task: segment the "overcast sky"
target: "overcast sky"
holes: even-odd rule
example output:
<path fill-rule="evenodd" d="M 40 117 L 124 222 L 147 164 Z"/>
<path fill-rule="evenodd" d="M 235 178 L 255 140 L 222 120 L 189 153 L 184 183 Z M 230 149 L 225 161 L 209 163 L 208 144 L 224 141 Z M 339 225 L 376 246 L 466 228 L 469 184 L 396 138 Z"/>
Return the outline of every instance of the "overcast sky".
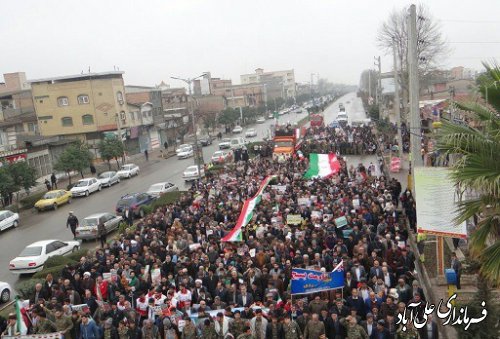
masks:
<path fill-rule="evenodd" d="M 1 4 L 2 14 L 0 24 L 3 40 L 0 57 L 0 74 L 25 70 L 29 79 L 82 73 L 90 67 L 92 72 L 113 70 L 114 64 L 125 72 L 125 84 L 154 85 L 162 80 L 175 86 L 181 85 L 169 76 L 193 77 L 210 70 L 213 77 L 231 78 L 234 83 L 239 83 L 239 74 L 252 73 L 258 67 L 268 70 L 294 69 L 297 82 L 309 81 L 311 72 L 335 82 L 358 84 L 361 70 L 373 67 L 373 57 L 384 53 L 377 48 L 375 38 L 378 29 L 391 10 L 408 6 L 411 2 L 383 0 L 301 0 L 252 0 L 149 0 L 145 1 L 113 0 L 74 1 L 70 0 L 3 0 Z M 481 60 L 500 59 L 499 17 L 500 0 L 484 0 L 459 4 L 456 0 L 421 1 L 428 6 L 435 19 L 440 20 L 443 32 L 453 50 L 443 64 L 447 67 L 461 65 L 481 70 Z M 382 70 L 391 71 L 392 57 L 384 56 Z M 497 42 L 488 44 L 462 42 Z"/>

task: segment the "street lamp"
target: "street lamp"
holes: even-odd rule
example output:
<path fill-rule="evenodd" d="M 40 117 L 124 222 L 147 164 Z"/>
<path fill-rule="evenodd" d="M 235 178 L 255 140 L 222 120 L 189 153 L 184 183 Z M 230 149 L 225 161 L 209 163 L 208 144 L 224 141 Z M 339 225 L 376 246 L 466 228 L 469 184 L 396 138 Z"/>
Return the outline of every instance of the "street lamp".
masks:
<path fill-rule="evenodd" d="M 191 104 L 188 109 L 190 112 L 192 119 L 193 128 L 195 145 L 196 156 L 195 157 L 195 164 L 197 167 L 198 177 L 199 181 L 201 178 L 200 163 L 198 147 L 199 147 L 198 142 L 197 136 L 195 118 L 194 111 Z M 172 79 L 179 80 L 185 82 L 188 86 L 188 91 L 189 97 L 192 97 L 192 94 L 191 85 L 193 81 L 202 77 L 206 75 L 207 74 L 206 72 L 194 78 L 185 78 L 187 79 L 176 77 L 169 77 Z M 202 156 L 203 158 L 203 152 L 201 149 Z"/>

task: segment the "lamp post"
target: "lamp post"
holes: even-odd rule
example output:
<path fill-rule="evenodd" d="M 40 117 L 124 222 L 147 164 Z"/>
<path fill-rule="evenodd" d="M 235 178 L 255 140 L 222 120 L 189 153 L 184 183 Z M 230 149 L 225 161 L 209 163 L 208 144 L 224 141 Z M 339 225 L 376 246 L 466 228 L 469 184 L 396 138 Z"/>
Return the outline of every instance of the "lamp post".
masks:
<path fill-rule="evenodd" d="M 197 168 L 198 178 L 199 179 L 201 179 L 200 162 L 198 148 L 199 147 L 198 142 L 195 118 L 194 111 L 191 104 L 188 109 L 191 116 L 193 128 L 195 147 L 195 164 Z M 188 93 L 190 98 L 192 95 L 191 85 L 193 81 L 206 75 L 206 73 L 204 73 L 194 78 L 185 78 L 187 79 L 176 77 L 169 77 L 172 79 L 179 80 L 185 82 L 188 86 Z"/>

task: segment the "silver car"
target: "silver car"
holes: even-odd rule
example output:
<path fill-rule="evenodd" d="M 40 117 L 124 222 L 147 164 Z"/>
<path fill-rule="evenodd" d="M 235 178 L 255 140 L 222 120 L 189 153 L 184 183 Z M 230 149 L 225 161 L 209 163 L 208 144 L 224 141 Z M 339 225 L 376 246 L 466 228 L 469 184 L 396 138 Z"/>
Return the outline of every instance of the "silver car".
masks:
<path fill-rule="evenodd" d="M 179 187 L 174 184 L 169 182 L 162 182 L 151 185 L 146 193 L 147 193 L 152 196 L 157 197 L 158 197 L 163 194 L 168 192 L 179 191 Z"/>
<path fill-rule="evenodd" d="M 99 225 L 104 225 L 107 234 L 117 229 L 118 229 L 119 225 L 123 218 L 110 213 L 97 213 L 89 216 L 83 219 L 81 223 L 76 229 L 76 234 L 75 239 L 79 239 L 83 240 L 94 239 L 98 238 L 98 231 Z"/>
<path fill-rule="evenodd" d="M 116 183 L 120 183 L 120 178 L 116 171 L 106 171 L 108 172 L 104 172 L 99 175 L 98 179 L 103 187 L 110 187 L 114 184 Z"/>

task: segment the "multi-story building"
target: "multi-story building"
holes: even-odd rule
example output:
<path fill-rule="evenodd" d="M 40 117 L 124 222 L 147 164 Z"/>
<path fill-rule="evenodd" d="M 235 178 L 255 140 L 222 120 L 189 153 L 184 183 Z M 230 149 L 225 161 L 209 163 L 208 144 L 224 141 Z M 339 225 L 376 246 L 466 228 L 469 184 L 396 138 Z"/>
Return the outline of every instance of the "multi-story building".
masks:
<path fill-rule="evenodd" d="M 294 73 L 294 69 L 280 71 L 266 72 L 261 68 L 257 68 L 253 74 L 245 74 L 240 76 L 241 84 L 253 84 L 258 83 L 266 85 L 266 91 L 268 99 L 273 99 L 277 97 L 282 97 L 283 99 L 294 98 L 296 97 L 296 86 Z"/>
<path fill-rule="evenodd" d="M 96 145 L 102 138 L 104 132 L 121 130 L 127 123 L 128 110 L 125 95 L 125 89 L 123 79 L 124 71 L 108 71 L 110 72 L 92 73 L 31 80 L 32 94 L 40 132 L 44 136 L 60 136 L 65 139 L 79 139 L 87 141 L 91 145 Z"/>

